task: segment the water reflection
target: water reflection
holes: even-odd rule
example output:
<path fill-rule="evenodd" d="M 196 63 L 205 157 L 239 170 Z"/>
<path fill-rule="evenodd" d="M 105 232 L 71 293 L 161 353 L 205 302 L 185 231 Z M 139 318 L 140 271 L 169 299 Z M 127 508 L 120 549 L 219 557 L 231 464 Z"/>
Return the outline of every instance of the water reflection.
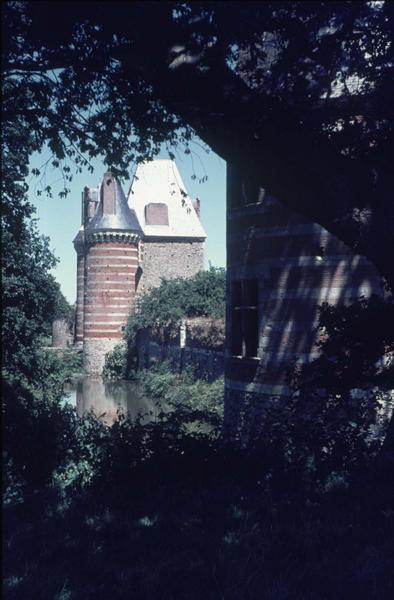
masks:
<path fill-rule="evenodd" d="M 133 419 L 140 413 L 146 415 L 145 420 L 153 420 L 163 407 L 159 407 L 156 401 L 143 395 L 141 388 L 135 383 L 118 380 L 114 381 L 105 381 L 100 377 L 85 377 L 77 382 L 75 386 L 67 390 L 67 401 L 76 407 L 78 416 L 82 416 L 91 410 L 98 416 L 102 418 L 107 424 L 111 424 L 115 419 L 119 409 Z"/>

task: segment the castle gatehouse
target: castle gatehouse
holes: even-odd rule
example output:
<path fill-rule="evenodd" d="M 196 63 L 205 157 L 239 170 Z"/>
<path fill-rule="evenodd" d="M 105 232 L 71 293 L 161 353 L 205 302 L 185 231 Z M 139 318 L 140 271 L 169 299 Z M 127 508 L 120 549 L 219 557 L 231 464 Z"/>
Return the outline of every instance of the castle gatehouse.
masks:
<path fill-rule="evenodd" d="M 98 189 L 85 187 L 82 196 L 82 216 L 80 229 L 73 243 L 77 254 L 77 293 L 75 339 L 76 343 L 83 346 L 85 371 L 91 374 L 101 373 L 106 353 L 122 340 L 124 328 L 129 315 L 135 308 L 138 297 L 151 287 L 158 286 L 162 278 L 191 277 L 203 268 L 203 246 L 206 236 L 200 220 L 200 203 L 198 199 L 194 201 L 188 196 L 174 161 L 168 160 L 155 160 L 138 166 L 127 199 L 120 184 L 111 172 L 106 172 Z"/>

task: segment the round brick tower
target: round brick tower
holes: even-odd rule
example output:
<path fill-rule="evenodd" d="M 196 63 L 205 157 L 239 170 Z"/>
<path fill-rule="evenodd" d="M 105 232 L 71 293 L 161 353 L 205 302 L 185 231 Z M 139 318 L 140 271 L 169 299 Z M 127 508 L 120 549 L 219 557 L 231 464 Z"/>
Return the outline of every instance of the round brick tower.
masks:
<path fill-rule="evenodd" d="M 85 275 L 85 246 L 83 224 L 73 242 L 77 255 L 77 295 L 76 304 L 75 327 L 75 335 L 74 340 L 77 345 L 82 346 L 83 340 L 83 321 L 84 299 Z"/>
<path fill-rule="evenodd" d="M 106 353 L 112 350 L 115 345 L 121 341 L 125 324 L 135 301 L 136 273 L 138 268 L 139 244 L 142 232 L 134 212 L 128 205 L 121 186 L 110 172 L 107 172 L 100 187 L 98 207 L 95 214 L 88 223 L 85 229 L 83 329 L 84 368 L 88 374 L 101 374 Z"/>

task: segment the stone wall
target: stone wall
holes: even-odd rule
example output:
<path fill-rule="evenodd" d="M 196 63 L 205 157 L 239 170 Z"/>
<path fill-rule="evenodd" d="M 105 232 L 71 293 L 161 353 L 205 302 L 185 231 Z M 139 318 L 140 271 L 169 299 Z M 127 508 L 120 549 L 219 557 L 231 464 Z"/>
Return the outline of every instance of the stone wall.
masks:
<path fill-rule="evenodd" d="M 55 319 L 52 324 L 52 347 L 57 348 L 67 348 L 72 342 L 72 336 L 68 322 L 64 319 Z"/>
<path fill-rule="evenodd" d="M 174 372 L 181 372 L 187 368 L 191 368 L 197 377 L 212 381 L 224 375 L 224 331 L 223 322 L 219 322 L 208 319 L 193 319 L 185 322 L 185 335 L 181 334 L 180 326 L 167 328 L 158 332 L 147 330 L 139 332 L 137 342 L 138 368 L 147 368 L 167 361 Z M 212 332 L 216 332 L 215 342 L 209 342 Z"/>
<path fill-rule="evenodd" d="M 170 279 L 179 277 L 186 278 L 192 277 L 198 272 L 203 269 L 204 256 L 203 255 L 203 241 L 174 241 L 170 240 L 162 242 L 145 240 L 143 252 L 143 271 L 138 286 L 138 295 L 140 295 L 150 288 L 159 286 L 162 278 Z"/>
<path fill-rule="evenodd" d="M 343 242 L 316 223 L 309 222 L 305 217 L 291 210 L 253 183 L 253 179 L 230 167 L 228 171 L 227 246 L 227 324 L 225 386 L 225 419 L 227 426 L 237 432 L 248 433 L 244 430 L 255 423 L 267 398 L 271 396 L 281 397 L 284 403 L 292 391 L 289 385 L 295 368 L 313 361 L 319 354 L 319 307 L 325 302 L 334 306 L 349 304 L 363 296 L 367 298 L 383 292 L 382 280 L 373 265 L 361 256 L 355 255 Z M 247 406 L 248 420 L 242 415 L 243 406 Z M 250 420 L 251 412 L 256 416 Z"/>
<path fill-rule="evenodd" d="M 83 344 L 83 363 L 84 371 L 89 375 L 101 375 L 104 365 L 105 359 L 105 355 L 113 350 L 116 345 L 123 342 L 118 338 L 89 338 L 85 337 Z"/>

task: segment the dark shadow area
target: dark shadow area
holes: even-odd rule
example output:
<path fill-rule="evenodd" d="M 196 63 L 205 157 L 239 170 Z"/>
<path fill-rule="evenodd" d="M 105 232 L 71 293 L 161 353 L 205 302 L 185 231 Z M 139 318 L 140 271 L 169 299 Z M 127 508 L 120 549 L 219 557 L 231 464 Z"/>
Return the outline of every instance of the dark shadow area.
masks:
<path fill-rule="evenodd" d="M 7 599 L 43 598 L 80 599 L 134 598 L 150 600 L 218 598 L 283 599 L 300 600 L 305 598 L 389 600 L 394 593 L 392 542 L 394 531 L 394 513 L 388 490 L 376 489 L 373 479 L 353 482 L 348 488 L 334 483 L 324 495 L 305 492 L 297 469 L 287 469 L 273 452 L 261 447 L 245 451 L 197 436 L 176 436 L 176 421 L 150 428 L 147 439 L 139 427 L 122 422 L 115 424 L 110 433 L 91 421 L 90 426 L 99 438 L 94 476 L 77 492 L 78 485 L 50 487 L 27 495 L 22 503 L 6 507 L 4 514 L 4 592 Z"/>
<path fill-rule="evenodd" d="M 149 424 L 140 417 L 131 422 L 120 415 L 110 428 L 90 412 L 79 419 L 73 410 L 47 398 L 39 397 L 15 383 L 4 387 L 5 482 L 4 533 L 4 597 L 8 599 L 41 598 L 77 599 L 136 598 L 140 599 L 261 598 L 300 600 L 304 598 L 390 600 L 394 590 L 392 543 L 394 532 L 393 480 L 391 470 L 375 472 L 371 453 L 363 454 L 349 414 L 339 414 L 342 430 L 335 412 L 343 408 L 341 397 L 311 402 L 309 396 L 297 398 L 294 405 L 281 404 L 286 413 L 280 413 L 273 397 L 265 427 L 245 448 L 236 443 L 231 444 L 222 437 L 220 415 L 181 402 L 175 412 L 158 414 Z M 150 389 L 158 398 L 165 388 L 173 397 L 181 385 L 173 376 L 159 371 L 154 379 L 150 370 Z M 348 329 L 334 326 L 335 348 L 342 350 Z M 362 301 L 355 315 L 369 323 Z M 382 347 L 376 345 L 368 357 L 379 355 Z M 380 304 L 375 304 L 375 314 L 384 317 Z M 350 312 L 342 322 L 350 327 Z M 331 313 L 329 309 L 324 326 L 329 326 Z M 341 443 L 329 446 L 333 439 Z M 111 383 L 103 388 L 108 393 Z"/>
<path fill-rule="evenodd" d="M 306 439 L 311 423 L 332 422 L 338 441 L 342 425 L 353 422 L 361 437 L 368 437 L 369 429 L 388 422 L 383 416 L 391 411 L 388 390 L 393 389 L 393 371 L 386 366 L 392 361 L 393 340 L 389 325 L 393 322 L 392 300 L 384 289 L 383 280 L 370 262 L 360 255 L 355 255 L 344 243 L 317 224 L 290 210 L 252 182 L 247 197 L 243 192 L 242 181 L 245 175 L 230 168 L 228 184 L 228 248 L 229 304 L 227 319 L 230 355 L 226 364 L 227 389 L 225 423 L 229 433 L 237 432 L 246 441 L 266 431 L 265 421 L 275 424 L 275 420 L 294 424 L 300 438 L 304 426 Z M 241 318 L 241 306 L 237 291 L 255 282 L 257 277 L 259 346 L 252 359 L 241 351 L 242 339 L 247 333 Z M 319 437 L 317 426 L 313 434 Z M 310 424 L 304 417 L 308 412 Z M 308 383 L 299 377 L 301 372 Z"/>

